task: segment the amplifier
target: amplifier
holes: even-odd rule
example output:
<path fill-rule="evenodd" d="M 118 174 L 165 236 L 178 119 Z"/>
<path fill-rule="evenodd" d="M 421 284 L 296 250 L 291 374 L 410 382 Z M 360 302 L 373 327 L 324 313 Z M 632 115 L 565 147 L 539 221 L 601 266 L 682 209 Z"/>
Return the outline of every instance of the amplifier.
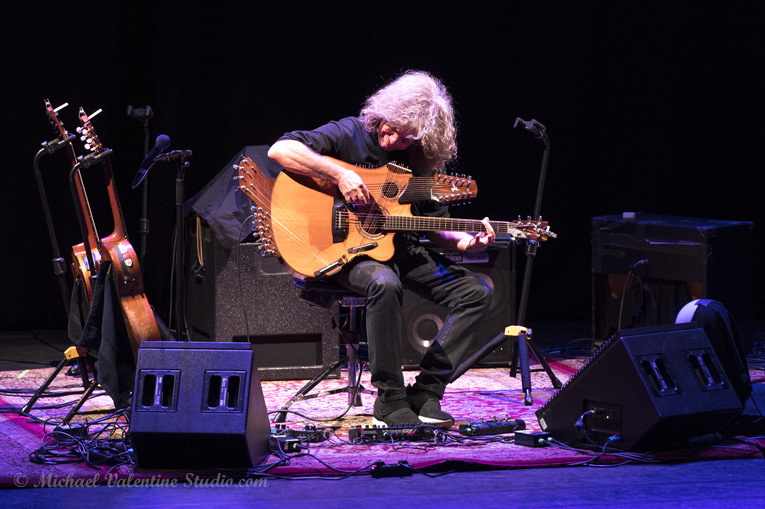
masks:
<path fill-rule="evenodd" d="M 594 338 L 607 339 L 619 328 L 630 328 L 674 323 L 677 313 L 688 301 L 703 298 L 720 301 L 735 319 L 745 334 L 753 317 L 752 252 L 752 222 L 727 221 L 641 213 L 592 217 L 592 329 Z M 745 339 L 747 353 L 751 353 L 751 339 Z"/>
<path fill-rule="evenodd" d="M 289 380 L 310 379 L 339 360 L 339 340 L 328 311 L 310 305 L 300 298 L 300 290 L 293 284 L 293 276 L 274 257 L 261 255 L 255 243 L 241 243 L 228 250 L 223 248 L 210 228 L 203 226 L 200 233 L 205 268 L 203 274 L 195 274 L 193 268 L 188 269 L 186 281 L 186 303 L 187 317 L 193 341 L 250 342 L 253 346 L 262 380 Z M 197 231 L 188 234 L 188 268 L 196 259 Z"/>
<path fill-rule="evenodd" d="M 464 265 L 479 276 L 494 292 L 489 311 L 475 338 L 475 347 L 468 352 L 468 358 L 480 347 L 505 330 L 507 326 L 513 325 L 516 315 L 515 270 L 515 244 L 511 241 L 497 241 L 484 252 L 468 253 L 457 250 L 450 250 L 429 245 L 427 246 L 456 262 Z M 448 312 L 448 308 L 437 305 L 409 290 L 405 290 L 403 303 L 405 334 L 402 346 L 402 361 L 405 369 L 419 369 L 420 361 L 438 333 Z M 514 342 L 506 341 L 481 360 L 475 367 L 509 366 L 514 348 Z"/>

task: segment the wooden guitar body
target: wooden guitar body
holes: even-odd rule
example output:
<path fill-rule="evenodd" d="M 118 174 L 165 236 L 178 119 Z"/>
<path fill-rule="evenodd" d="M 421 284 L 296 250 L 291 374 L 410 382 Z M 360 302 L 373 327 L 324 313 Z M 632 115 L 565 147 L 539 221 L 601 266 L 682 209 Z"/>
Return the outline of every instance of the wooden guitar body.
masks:
<path fill-rule="evenodd" d="M 343 200 L 335 186 L 310 177 L 283 172 L 276 180 L 273 189 L 271 208 L 272 217 L 279 219 L 273 222 L 273 237 L 285 262 L 298 276 L 317 277 L 327 276 L 339 271 L 343 265 L 357 256 L 364 255 L 380 261 L 389 260 L 394 255 L 393 233 L 377 231 L 373 228 L 366 230 L 361 225 L 345 228 L 337 224 L 338 218 L 337 212 L 345 209 Z M 374 198 L 376 206 L 390 214 L 410 214 L 410 205 L 397 203 L 395 194 L 391 192 L 388 197 L 376 190 L 381 188 L 380 181 L 384 178 L 386 171 L 358 169 Z M 315 274 L 330 265 L 326 271 Z M 359 248 L 355 253 L 352 248 Z M 362 246 L 370 246 L 367 250 Z M 393 186 L 389 180 L 388 185 Z"/>
<path fill-rule="evenodd" d="M 108 157 L 105 157 L 102 164 L 114 225 L 114 233 L 99 240 L 100 259 L 112 261 L 113 279 L 116 286 L 125 323 L 135 359 L 141 342 L 162 340 L 156 318 L 145 293 L 138 256 L 128 240 L 121 208 L 112 171 Z M 80 109 L 80 116 L 83 133 L 88 140 L 88 147 L 96 153 L 102 152 L 104 149 L 87 115 Z"/>
<path fill-rule="evenodd" d="M 102 259 L 112 261 L 113 280 L 117 290 L 128 334 L 131 340 L 134 358 L 142 341 L 160 341 L 161 337 L 154 313 L 145 294 L 137 253 L 127 239 L 121 238 L 112 235 L 102 239 L 101 254 Z"/>

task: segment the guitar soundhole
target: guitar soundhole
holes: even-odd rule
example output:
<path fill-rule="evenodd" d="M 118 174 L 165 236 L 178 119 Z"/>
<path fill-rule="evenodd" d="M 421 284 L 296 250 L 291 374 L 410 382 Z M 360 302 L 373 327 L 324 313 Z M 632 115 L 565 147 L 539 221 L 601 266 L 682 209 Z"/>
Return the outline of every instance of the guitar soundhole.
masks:
<path fill-rule="evenodd" d="M 385 233 L 384 229 L 386 217 L 379 205 L 376 202 L 371 204 L 351 206 L 347 209 L 354 214 L 349 219 L 351 223 L 355 223 L 358 230 L 365 238 L 377 238 Z"/>
<path fill-rule="evenodd" d="M 379 236 L 384 232 L 383 228 L 385 221 L 385 217 L 382 215 L 378 212 L 374 213 L 364 216 L 362 221 L 360 225 L 364 232 L 369 236 Z"/>
<path fill-rule="evenodd" d="M 384 197 L 390 199 L 394 198 L 398 195 L 399 191 L 399 187 L 397 183 L 393 182 L 384 182 L 381 189 L 382 195 Z"/>

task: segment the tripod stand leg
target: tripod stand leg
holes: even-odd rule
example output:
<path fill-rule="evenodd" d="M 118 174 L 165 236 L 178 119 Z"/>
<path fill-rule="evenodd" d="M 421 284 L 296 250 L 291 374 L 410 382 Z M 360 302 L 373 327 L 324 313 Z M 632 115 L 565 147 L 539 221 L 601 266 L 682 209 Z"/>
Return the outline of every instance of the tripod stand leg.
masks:
<path fill-rule="evenodd" d="M 522 387 L 524 394 L 524 404 L 529 405 L 533 404 L 533 399 L 531 393 L 531 386 L 530 371 L 528 353 L 527 331 L 524 331 L 517 336 L 517 350 L 519 358 L 521 371 Z"/>
<path fill-rule="evenodd" d="M 21 414 L 27 415 L 37 401 L 47 389 L 55 378 L 61 371 L 67 363 L 69 359 L 64 358 L 50 376 L 40 387 L 24 407 L 20 411 Z"/>
<path fill-rule="evenodd" d="M 300 400 L 305 398 L 308 393 L 322 381 L 325 379 L 342 364 L 343 360 L 341 359 L 334 363 L 333 365 L 326 368 L 312 379 L 291 398 L 275 415 L 272 422 L 277 423 L 285 422 L 286 418 L 286 411 L 291 405 Z"/>
<path fill-rule="evenodd" d="M 82 368 L 81 360 L 85 358 L 87 354 L 85 350 L 81 347 L 75 346 L 70 346 L 65 352 L 64 357 L 54 371 L 32 397 L 29 401 L 19 412 L 23 415 L 28 415 L 34 405 L 70 360 L 74 359 L 78 359 L 78 362 Z M 87 388 L 88 382 L 86 370 L 83 375 L 83 387 Z"/>
<path fill-rule="evenodd" d="M 348 405 L 358 407 L 362 406 L 361 395 L 361 391 L 356 389 L 355 383 L 356 384 L 359 372 L 360 365 L 357 353 L 351 345 L 347 345 L 347 352 L 348 378 L 348 384 L 347 388 L 348 392 Z M 363 389 L 360 385 L 358 389 Z"/>
<path fill-rule="evenodd" d="M 94 379 L 84 393 L 80 399 L 62 421 L 62 426 L 68 426 L 71 420 L 77 413 L 98 386 L 98 382 L 97 379 Z"/>
<path fill-rule="evenodd" d="M 529 339 L 528 345 L 531 349 L 534 355 L 543 367 L 552 382 L 555 389 L 559 389 L 562 387 L 562 383 L 556 376 L 544 357 L 541 353 L 536 345 Z"/>

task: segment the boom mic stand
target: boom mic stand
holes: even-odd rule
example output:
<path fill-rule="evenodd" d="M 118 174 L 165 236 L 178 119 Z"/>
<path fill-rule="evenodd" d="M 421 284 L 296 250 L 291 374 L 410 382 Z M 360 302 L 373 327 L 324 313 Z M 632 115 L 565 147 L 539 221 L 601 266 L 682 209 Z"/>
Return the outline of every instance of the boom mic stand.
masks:
<path fill-rule="evenodd" d="M 149 182 L 147 178 L 143 183 L 142 190 L 142 203 L 139 234 L 140 238 L 139 263 L 141 267 L 145 267 L 144 262 L 146 252 L 147 238 L 149 231 L 148 206 L 148 188 Z M 149 150 L 149 120 L 154 117 L 154 112 L 148 104 L 145 108 L 133 108 L 130 104 L 127 109 L 127 115 L 131 118 L 142 123 L 144 131 L 144 155 L 148 154 Z"/>
<path fill-rule="evenodd" d="M 176 208 L 176 237 L 174 258 L 175 274 L 175 310 L 174 314 L 176 330 L 176 339 L 181 340 L 190 340 L 189 336 L 184 334 L 185 329 L 184 322 L 184 268 L 183 264 L 185 239 L 184 217 L 185 171 L 190 163 L 185 159 L 192 155 L 192 150 L 175 150 L 158 156 L 155 161 L 177 160 L 175 202 Z"/>
<path fill-rule="evenodd" d="M 476 363 L 506 340 L 508 336 L 517 336 L 517 347 L 514 351 L 511 366 L 510 376 L 515 377 L 518 363 L 520 363 L 524 401 L 527 406 L 532 404 L 531 388 L 528 349 L 531 349 L 537 359 L 543 367 L 556 389 L 562 387 L 562 383 L 556 376 L 534 343 L 530 341 L 531 331 L 521 326 L 511 326 L 490 341 L 457 367 L 450 381 L 454 380 L 460 376 Z M 533 217 L 539 219 L 549 156 L 550 144 L 546 132 L 546 128 L 536 120 L 526 121 L 517 117 L 514 127 L 521 125 L 534 134 L 536 138 L 542 139 L 544 143 L 544 149 Z M 538 241 L 528 239 L 526 246 L 526 262 L 518 314 L 518 324 L 524 324 L 527 307 L 533 263 L 539 245 Z"/>

